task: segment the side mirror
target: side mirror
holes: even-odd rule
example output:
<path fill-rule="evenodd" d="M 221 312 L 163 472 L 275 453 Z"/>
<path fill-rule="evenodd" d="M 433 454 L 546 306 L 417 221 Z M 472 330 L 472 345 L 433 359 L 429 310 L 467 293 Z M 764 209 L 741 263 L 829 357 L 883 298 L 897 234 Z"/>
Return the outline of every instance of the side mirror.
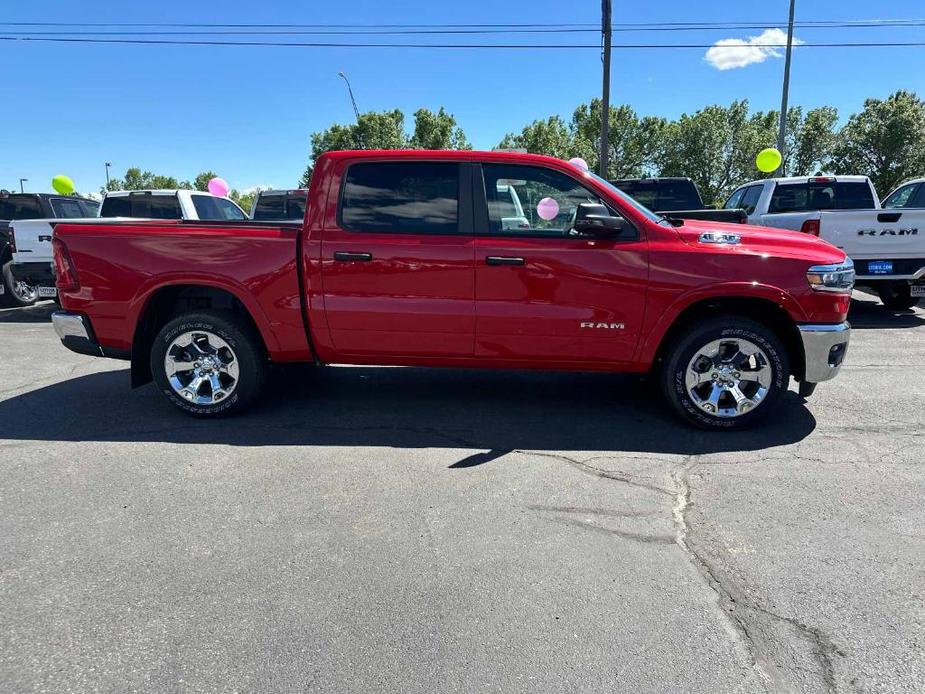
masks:
<path fill-rule="evenodd" d="M 590 203 L 582 203 L 578 205 L 573 227 L 574 231 L 580 234 L 603 237 L 619 235 L 625 227 L 625 220 L 621 217 L 613 216 L 605 205 Z"/>

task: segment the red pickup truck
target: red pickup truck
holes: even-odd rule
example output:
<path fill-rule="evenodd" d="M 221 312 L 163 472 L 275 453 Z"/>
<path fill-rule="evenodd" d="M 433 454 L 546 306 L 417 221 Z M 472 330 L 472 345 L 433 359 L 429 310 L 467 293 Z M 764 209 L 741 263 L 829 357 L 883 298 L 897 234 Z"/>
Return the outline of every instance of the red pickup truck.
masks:
<path fill-rule="evenodd" d="M 211 417 L 241 411 L 258 396 L 270 363 L 295 362 L 568 370 L 652 373 L 673 408 L 693 425 L 730 430 L 767 417 L 794 377 L 803 396 L 839 371 L 850 338 L 847 316 L 855 271 L 843 252 L 811 235 L 747 226 L 660 218 L 596 175 L 554 158 L 524 154 L 446 151 L 341 151 L 317 159 L 304 223 L 168 221 L 56 224 L 53 241 L 57 287 L 63 309 L 52 320 L 65 346 L 83 354 L 130 359 L 133 387 L 153 380 L 169 401 L 189 414 Z"/>

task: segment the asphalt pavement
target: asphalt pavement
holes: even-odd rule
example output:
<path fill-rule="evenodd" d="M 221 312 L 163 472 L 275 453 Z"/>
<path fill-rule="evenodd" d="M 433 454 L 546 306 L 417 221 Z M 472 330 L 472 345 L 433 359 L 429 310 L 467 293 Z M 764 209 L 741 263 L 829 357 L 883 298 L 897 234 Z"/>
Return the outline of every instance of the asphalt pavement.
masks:
<path fill-rule="evenodd" d="M 250 414 L 224 421 L 196 421 L 177 412 L 150 386 L 132 391 L 126 363 L 79 356 L 61 347 L 48 321 L 51 304 L 0 312 L 0 692 L 923 692 L 925 681 L 925 311 L 891 312 L 859 293 L 849 316 L 855 328 L 845 368 L 805 403 L 791 391 L 774 423 L 743 433 L 698 432 L 672 417 L 651 384 L 629 376 L 383 368 L 291 367 L 274 374 L 270 394 Z"/>

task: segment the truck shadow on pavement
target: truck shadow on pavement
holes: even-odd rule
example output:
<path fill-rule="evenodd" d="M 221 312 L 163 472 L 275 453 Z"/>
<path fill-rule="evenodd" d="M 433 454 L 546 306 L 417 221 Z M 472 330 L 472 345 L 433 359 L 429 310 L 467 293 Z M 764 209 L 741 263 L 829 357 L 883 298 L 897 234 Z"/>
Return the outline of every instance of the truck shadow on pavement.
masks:
<path fill-rule="evenodd" d="M 203 443 L 239 446 L 324 446 L 473 449 L 473 454 L 452 467 L 473 467 L 515 450 L 626 451 L 679 454 L 758 450 L 800 441 L 815 429 L 815 419 L 795 393 L 787 393 L 778 415 L 764 426 L 742 432 L 704 432 L 690 428 L 672 415 L 654 383 L 628 375 L 394 368 L 289 367 L 276 372 L 263 399 L 245 415 L 222 420 L 197 420 L 176 411 L 151 385 L 130 391 L 128 369 L 85 375 L 17 395 L 0 402 L 0 439 L 67 441 Z"/>
<path fill-rule="evenodd" d="M 875 300 L 861 300 L 854 298 L 851 303 L 848 319 L 853 329 L 861 330 L 872 329 L 884 329 L 913 328 L 925 326 L 925 316 L 920 309 L 896 310 L 888 309 Z"/>
<path fill-rule="evenodd" d="M 51 315 L 54 311 L 59 310 L 59 305 L 52 301 L 43 301 L 28 307 L 12 308 L 0 308 L 0 324 L 5 323 L 48 323 L 51 319 Z"/>

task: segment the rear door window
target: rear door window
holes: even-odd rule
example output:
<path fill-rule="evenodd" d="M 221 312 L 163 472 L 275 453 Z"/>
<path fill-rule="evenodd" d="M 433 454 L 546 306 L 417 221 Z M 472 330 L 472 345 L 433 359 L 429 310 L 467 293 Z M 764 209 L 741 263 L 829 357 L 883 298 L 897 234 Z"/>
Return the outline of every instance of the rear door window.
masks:
<path fill-rule="evenodd" d="M 95 201 L 89 200 L 81 200 L 85 210 L 85 215 L 88 217 L 95 217 L 99 216 L 100 207 L 100 203 Z"/>
<path fill-rule="evenodd" d="M 218 220 L 222 221 L 241 220 L 245 218 L 242 211 L 230 200 L 204 195 L 194 195 L 191 196 L 199 220 Z"/>
<path fill-rule="evenodd" d="M 919 184 L 918 190 L 915 196 L 907 207 L 920 208 L 925 208 L 925 184 Z"/>
<path fill-rule="evenodd" d="M 424 234 L 458 234 L 459 165 L 454 162 L 371 162 L 352 164 L 348 170 L 344 182 L 339 219 L 342 228 L 349 231 L 387 233 Z"/>
<path fill-rule="evenodd" d="M 85 216 L 85 210 L 78 199 L 74 198 L 51 198 L 50 202 L 56 218 L 80 218 Z"/>
<path fill-rule="evenodd" d="M 918 184 L 909 184 L 899 188 L 887 197 L 884 201 L 882 207 L 887 208 L 900 208 L 910 206 L 920 185 Z"/>
<path fill-rule="evenodd" d="M 763 186 L 759 185 L 754 185 L 746 188 L 743 193 L 740 203 L 740 207 L 744 209 L 747 215 L 751 215 L 755 212 L 759 198 L 762 192 Z"/>
<path fill-rule="evenodd" d="M 734 192 L 726 202 L 723 209 L 736 209 L 740 208 L 740 202 L 743 195 L 746 189 L 742 188 Z"/>

